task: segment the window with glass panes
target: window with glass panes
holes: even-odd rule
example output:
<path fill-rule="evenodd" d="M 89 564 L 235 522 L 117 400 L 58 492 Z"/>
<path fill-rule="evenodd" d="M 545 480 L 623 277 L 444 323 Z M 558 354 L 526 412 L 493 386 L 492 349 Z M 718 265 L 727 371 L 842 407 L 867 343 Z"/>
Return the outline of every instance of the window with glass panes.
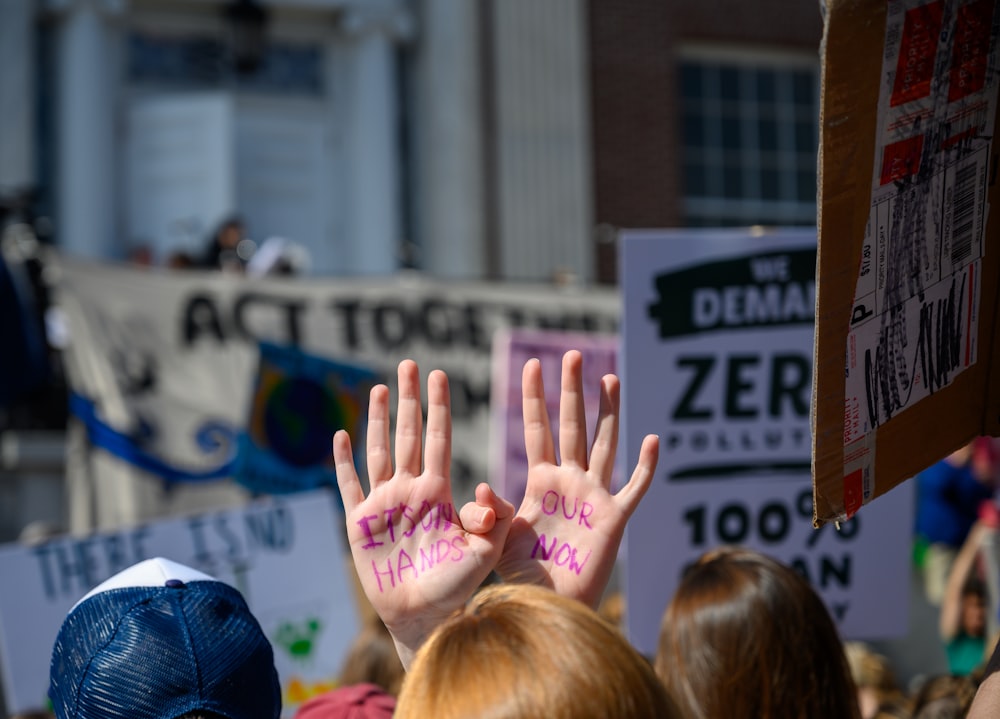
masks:
<path fill-rule="evenodd" d="M 679 60 L 679 78 L 685 223 L 690 226 L 762 225 L 814 225 L 816 221 L 819 67 L 815 59 L 797 56 L 741 54 L 732 52 L 688 51 Z"/>
<path fill-rule="evenodd" d="M 218 36 L 176 36 L 168 34 L 154 34 L 136 30 L 129 34 L 127 48 L 129 80 L 136 85 L 172 86 L 183 89 L 229 88 L 258 93 L 310 96 L 320 96 L 323 92 L 322 64 L 323 60 L 322 46 L 316 43 L 298 44 L 271 40 L 265 48 L 261 66 L 251 73 L 239 74 L 234 70 L 227 45 Z"/>

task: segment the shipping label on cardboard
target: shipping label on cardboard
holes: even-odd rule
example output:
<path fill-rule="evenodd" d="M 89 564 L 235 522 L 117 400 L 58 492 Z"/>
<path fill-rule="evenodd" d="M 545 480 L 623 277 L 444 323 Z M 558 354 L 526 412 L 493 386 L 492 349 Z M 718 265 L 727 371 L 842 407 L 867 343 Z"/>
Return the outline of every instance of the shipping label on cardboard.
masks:
<path fill-rule="evenodd" d="M 997 19 L 993 0 L 944 1 L 888 0 L 870 209 L 860 262 L 845 356 L 844 492 L 847 516 L 873 497 L 875 436 L 879 426 L 924 398 L 950 384 L 956 376 L 976 362 L 984 226 L 989 209 L 986 197 L 990 131 L 997 103 Z"/>

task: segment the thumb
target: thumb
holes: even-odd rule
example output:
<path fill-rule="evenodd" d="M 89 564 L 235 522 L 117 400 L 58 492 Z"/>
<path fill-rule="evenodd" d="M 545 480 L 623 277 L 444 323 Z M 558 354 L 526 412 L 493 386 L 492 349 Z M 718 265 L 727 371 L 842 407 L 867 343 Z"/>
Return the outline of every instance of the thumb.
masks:
<path fill-rule="evenodd" d="M 475 500 L 467 503 L 460 510 L 459 516 L 463 529 L 472 534 L 481 535 L 494 535 L 499 532 L 501 538 L 505 539 L 514 515 L 514 506 L 498 495 L 486 483 L 482 483 L 477 486 L 475 494 Z M 493 536 L 488 537 L 494 540 Z"/>

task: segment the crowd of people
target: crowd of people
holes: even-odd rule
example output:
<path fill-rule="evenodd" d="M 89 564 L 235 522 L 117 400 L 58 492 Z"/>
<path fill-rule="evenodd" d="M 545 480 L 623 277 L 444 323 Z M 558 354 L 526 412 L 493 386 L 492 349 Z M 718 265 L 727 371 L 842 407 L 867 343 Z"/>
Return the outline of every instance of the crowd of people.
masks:
<path fill-rule="evenodd" d="M 658 457 L 657 436 L 646 436 L 628 482 L 616 493 L 610 488 L 618 439 L 620 386 L 614 374 L 601 379 L 601 408 L 589 443 L 583 404 L 581 354 L 569 351 L 563 358 L 557 451 L 547 412 L 540 363 L 530 359 L 522 372 L 522 406 L 528 473 L 524 500 L 517 509 L 483 483 L 468 504 L 454 510 L 450 477 L 451 417 L 447 377 L 439 370 L 428 374 L 425 428 L 419 369 L 411 360 L 400 362 L 394 442 L 390 443 L 389 390 L 382 384 L 371 390 L 366 439 L 367 493 L 356 469 L 349 435 L 341 430 L 332 440 L 351 551 L 360 585 L 374 612 L 349 652 L 338 689 L 311 699 L 296 710 L 300 719 L 348 717 L 633 718 L 799 717 L 906 718 L 985 717 L 1000 706 L 999 660 L 989 628 L 988 553 L 997 522 L 978 502 L 946 567 L 941 592 L 941 636 L 948 649 L 951 671 L 902 688 L 885 659 L 857 642 L 845 644 L 819 595 L 796 571 L 760 552 L 740 547 L 713 548 L 687 569 L 664 613 L 655 657 L 641 656 L 601 606 L 626 525 L 652 481 Z M 57 719 L 129 718 L 150 719 L 278 719 L 282 702 L 271 647 L 237 590 L 189 568 L 156 558 L 130 568 L 91 591 L 68 613 L 52 653 L 50 696 Z M 981 442 L 947 460 L 968 468 L 983 487 L 991 487 L 994 463 Z"/>
<path fill-rule="evenodd" d="M 300 274 L 306 270 L 309 263 L 308 253 L 304 247 L 284 237 L 271 236 L 259 243 L 248 237 L 244 221 L 240 215 L 234 214 L 223 219 L 209 235 L 200 251 L 196 253 L 183 249 L 174 249 L 162 259 L 162 265 L 173 270 L 202 269 L 254 276 L 286 276 Z M 146 267 L 156 265 L 158 259 L 149 245 L 139 244 L 129 252 L 128 259 L 131 264 Z"/>

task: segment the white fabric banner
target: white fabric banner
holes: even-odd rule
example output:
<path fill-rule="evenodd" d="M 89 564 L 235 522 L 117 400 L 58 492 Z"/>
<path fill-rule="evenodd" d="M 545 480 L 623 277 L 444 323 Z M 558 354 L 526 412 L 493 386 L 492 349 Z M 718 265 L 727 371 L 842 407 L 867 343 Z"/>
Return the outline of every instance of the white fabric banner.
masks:
<path fill-rule="evenodd" d="M 62 258 L 56 268 L 56 301 L 65 313 L 71 338 L 65 361 L 75 399 L 74 412 L 86 420 L 100 469 L 87 488 L 73 490 L 81 495 L 100 492 L 90 526 L 80 526 L 85 518 L 74 519 L 75 530 L 154 517 L 177 493 L 196 491 L 191 484 L 176 485 L 170 497 L 140 489 L 136 481 L 109 480 L 122 465 L 128 467 L 127 477 L 146 476 L 190 482 L 226 476 L 236 433 L 246 422 L 261 340 L 281 345 L 295 344 L 308 353 L 377 370 L 395 393 L 395 365 L 407 356 L 417 361 L 424 377 L 434 367 L 449 374 L 454 421 L 452 474 L 457 504 L 470 497 L 476 483 L 487 480 L 491 342 L 497 329 L 516 327 L 595 332 L 617 332 L 620 304 L 617 293 L 608 289 L 558 289 L 543 285 L 443 282 L 412 274 L 375 278 L 337 278 L 251 279 L 219 273 L 166 271 L 93 264 Z M 98 483 L 118 485 L 114 491 Z"/>

